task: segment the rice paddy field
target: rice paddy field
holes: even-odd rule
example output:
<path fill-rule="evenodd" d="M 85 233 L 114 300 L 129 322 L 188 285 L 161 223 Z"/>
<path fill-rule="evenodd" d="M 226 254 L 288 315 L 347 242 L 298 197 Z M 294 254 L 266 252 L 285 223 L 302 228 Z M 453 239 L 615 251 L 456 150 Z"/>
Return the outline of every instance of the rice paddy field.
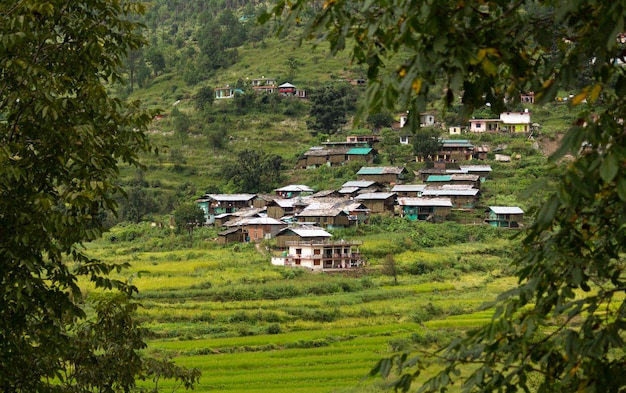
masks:
<path fill-rule="evenodd" d="M 337 273 L 320 273 L 270 265 L 270 253 L 263 247 L 247 244 L 219 246 L 210 239 L 201 239 L 182 249 L 147 247 L 144 240 L 117 241 L 114 233 L 86 246 L 90 254 L 105 261 L 131 264 L 130 268 L 121 272 L 116 278 L 127 279 L 139 288 L 138 300 L 142 303 L 138 316 L 149 335 L 147 352 L 155 356 L 172 358 L 177 364 L 201 369 L 202 375 L 195 392 L 251 392 L 330 393 L 383 392 L 385 383 L 381 378 L 366 377 L 379 359 L 404 351 L 434 350 L 467 329 L 481 325 L 491 318 L 489 304 L 501 292 L 515 284 L 509 273 L 511 240 L 499 234 L 446 245 L 419 246 L 419 241 L 408 242 L 406 232 L 364 235 L 363 254 L 368 255 L 369 267 Z M 383 274 L 383 256 L 389 251 L 393 255 L 398 273 L 396 282 L 392 276 Z M 169 392 L 177 388 L 174 384 L 160 381 L 160 391 Z M 88 283 L 82 283 L 83 290 L 88 294 L 94 290 Z"/>

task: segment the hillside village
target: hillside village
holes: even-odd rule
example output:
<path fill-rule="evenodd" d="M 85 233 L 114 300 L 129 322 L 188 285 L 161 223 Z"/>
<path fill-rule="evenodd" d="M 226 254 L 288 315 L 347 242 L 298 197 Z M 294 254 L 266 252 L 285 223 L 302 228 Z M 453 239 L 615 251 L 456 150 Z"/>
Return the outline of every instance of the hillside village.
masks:
<path fill-rule="evenodd" d="M 274 189 L 273 194 L 223 194 L 207 193 L 194 202 L 204 210 L 205 224 L 221 228 L 216 240 L 218 244 L 270 241 L 280 255 L 272 258 L 272 264 L 300 266 L 315 270 L 360 267 L 365 263 L 358 252 L 359 241 L 335 240 L 327 230 L 340 229 L 367 225 L 374 215 L 389 215 L 408 220 L 429 222 L 434 224 L 453 219 L 453 212 L 469 212 L 475 218 L 470 224 L 481 224 L 501 228 L 521 228 L 524 222 L 524 211 L 518 206 L 504 206 L 486 205 L 481 200 L 481 187 L 491 178 L 493 170 L 489 162 L 511 162 L 511 156 L 492 151 L 487 145 L 475 146 L 467 139 L 457 139 L 464 134 L 488 133 L 508 135 L 512 138 L 532 136 L 533 126 L 530 111 L 502 113 L 499 119 L 471 119 L 467 125 L 450 127 L 445 131 L 433 113 L 420 113 L 420 127 L 437 127 L 442 130 L 437 152 L 428 156 L 416 156 L 414 161 L 423 164 L 421 169 L 411 172 L 404 166 L 390 166 L 378 165 L 380 135 L 375 134 L 348 135 L 345 141 L 327 141 L 309 148 L 297 161 L 295 169 L 306 171 L 324 166 L 334 167 L 357 163 L 362 166 L 356 171 L 354 180 L 347 181 L 337 189 L 316 190 L 304 184 L 290 184 Z M 305 94 L 290 84 L 278 86 L 255 83 L 254 87 L 267 87 L 257 91 L 263 94 L 278 94 L 304 98 Z M 411 144 L 411 133 L 403 132 L 407 121 L 407 114 L 399 114 L 394 131 L 398 136 L 400 144 Z M 215 88 L 216 98 L 227 98 L 222 95 L 226 88 Z M 522 101 L 532 103 L 532 95 L 522 96 Z M 233 95 L 238 93 L 231 89 Z"/>

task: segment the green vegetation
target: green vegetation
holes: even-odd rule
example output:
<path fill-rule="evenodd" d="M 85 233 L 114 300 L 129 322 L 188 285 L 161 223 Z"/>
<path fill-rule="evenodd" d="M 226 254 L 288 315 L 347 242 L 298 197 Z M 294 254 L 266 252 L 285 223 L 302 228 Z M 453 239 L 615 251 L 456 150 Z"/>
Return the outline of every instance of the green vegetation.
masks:
<path fill-rule="evenodd" d="M 194 391 L 207 392 L 217 389 L 226 391 L 343 392 L 383 392 L 382 383 L 373 379 L 363 379 L 381 356 L 418 348 L 437 348 L 465 330 L 488 322 L 494 311 L 485 305 L 512 284 L 509 263 L 516 250 L 516 241 L 509 239 L 514 232 L 502 232 L 488 226 L 470 228 L 460 224 L 431 225 L 387 218 L 368 227 L 367 233 L 343 231 L 334 234 L 346 238 L 357 236 L 365 242 L 361 250 L 370 264 L 365 269 L 335 274 L 319 274 L 300 269 L 271 266 L 268 255 L 262 254 L 251 244 L 218 246 L 212 239 L 216 233 L 211 228 L 197 228 L 190 243 L 187 234 L 178 234 L 172 229 L 139 224 L 117 226 L 101 240 L 87 244 L 88 254 L 111 263 L 129 263 L 130 267 L 112 278 L 128 279 L 139 288 L 138 298 L 143 306 L 138 311 L 138 319 L 147 330 L 149 343 L 146 353 L 173 359 L 176 364 L 201 369 L 202 376 Z M 389 254 L 394 258 L 395 278 L 387 272 Z M 79 283 L 87 294 L 95 290 L 88 281 Z M 166 381 L 159 386 L 170 387 Z"/>

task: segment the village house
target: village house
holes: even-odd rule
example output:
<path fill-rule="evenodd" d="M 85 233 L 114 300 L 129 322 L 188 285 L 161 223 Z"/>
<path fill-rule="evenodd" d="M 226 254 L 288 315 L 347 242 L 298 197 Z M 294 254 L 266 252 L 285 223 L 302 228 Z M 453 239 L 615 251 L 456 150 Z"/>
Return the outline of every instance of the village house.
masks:
<path fill-rule="evenodd" d="M 479 198 L 479 190 L 471 188 L 455 188 L 439 187 L 435 188 L 427 187 L 422 192 L 422 198 L 449 198 L 452 203 L 452 207 L 456 209 L 471 209 L 475 207 L 475 205 Z"/>
<path fill-rule="evenodd" d="M 349 148 L 343 147 L 336 148 L 317 146 L 313 146 L 306 152 L 303 155 L 298 161 L 298 168 L 304 169 L 307 168 L 315 168 L 323 165 L 332 166 L 337 166 L 342 165 L 346 162 L 347 158 L 346 154 Z"/>
<path fill-rule="evenodd" d="M 481 182 L 486 180 L 491 173 L 492 169 L 490 165 L 459 165 L 459 168 L 464 172 L 470 174 L 475 174 L 480 176 Z"/>
<path fill-rule="evenodd" d="M 362 203 L 369 209 L 371 214 L 379 214 L 389 212 L 394 214 L 394 207 L 396 203 L 396 199 L 397 195 L 392 192 L 375 192 L 373 193 L 365 193 L 357 195 L 354 199 Z"/>
<path fill-rule="evenodd" d="M 424 112 L 420 114 L 420 127 L 431 127 L 435 126 L 436 122 L 435 114 L 432 112 Z M 408 121 L 408 112 L 406 113 L 401 113 L 399 116 L 399 122 L 400 128 L 404 128 Z"/>
<path fill-rule="evenodd" d="M 375 149 L 371 148 L 352 148 L 346 152 L 347 161 L 364 161 L 365 163 L 372 164 L 378 153 Z"/>
<path fill-rule="evenodd" d="M 527 111 L 523 112 L 505 112 L 500 114 L 501 126 L 502 131 L 514 133 L 528 133 L 531 129 L 531 116 L 530 112 Z"/>
<path fill-rule="evenodd" d="M 401 216 L 414 221 L 416 220 L 434 222 L 443 222 L 451 215 L 452 203 L 449 198 L 406 198 L 398 198 L 398 204 L 401 208 Z"/>
<path fill-rule="evenodd" d="M 213 224 L 215 215 L 226 213 L 233 213 L 241 209 L 253 207 L 253 201 L 256 196 L 255 194 L 206 194 L 195 201 L 204 211 L 207 224 Z"/>
<path fill-rule="evenodd" d="M 268 86 L 276 86 L 277 82 L 277 80 L 272 78 L 261 78 L 257 79 L 252 79 L 251 82 L 251 86 L 253 87 Z"/>
<path fill-rule="evenodd" d="M 242 89 L 234 87 L 226 86 L 227 87 L 222 87 L 214 88 L 215 99 L 228 99 L 232 98 L 237 94 L 243 94 L 244 92 Z"/>
<path fill-rule="evenodd" d="M 534 92 L 530 92 L 528 93 L 524 93 L 520 94 L 520 99 L 521 103 L 530 104 L 534 104 L 535 101 Z"/>
<path fill-rule="evenodd" d="M 432 159 L 434 161 L 448 162 L 467 161 L 472 160 L 474 147 L 468 140 L 458 139 L 440 139 L 440 146 L 438 151 Z M 417 162 L 422 162 L 426 159 L 423 157 L 416 157 Z"/>
<path fill-rule="evenodd" d="M 395 185 L 390 191 L 396 193 L 398 197 L 421 197 L 422 193 L 426 186 L 425 184 L 405 184 L 401 185 Z"/>
<path fill-rule="evenodd" d="M 381 166 L 383 167 L 361 167 L 356 174 L 358 180 L 366 180 L 378 182 L 384 184 L 397 184 L 403 182 L 409 172 L 403 167 Z"/>
<path fill-rule="evenodd" d="M 264 239 L 272 239 L 279 231 L 287 226 L 287 224 L 279 220 L 268 217 L 254 217 L 256 218 L 251 218 L 241 221 L 239 224 L 243 231 L 244 239 L 247 242 L 258 242 Z"/>
<path fill-rule="evenodd" d="M 274 200 L 277 199 L 277 196 L 272 194 L 257 194 L 253 201 L 253 207 L 258 208 L 264 208 L 270 203 Z"/>
<path fill-rule="evenodd" d="M 301 211 L 309 204 L 306 201 L 300 198 L 292 198 L 288 199 L 276 199 L 267 205 L 267 216 L 276 219 L 281 219 L 288 216 L 292 216 Z"/>
<path fill-rule="evenodd" d="M 299 184 L 293 184 L 295 185 L 290 185 L 275 189 L 274 191 L 276 195 L 282 198 L 292 198 L 300 196 L 305 196 L 313 194 L 314 190 L 308 186 Z"/>
<path fill-rule="evenodd" d="M 382 191 L 385 187 L 384 185 L 378 182 L 374 181 L 366 181 L 349 181 L 344 183 L 338 191 L 338 194 L 344 197 L 351 198 L 363 193 L 366 193 Z"/>
<path fill-rule="evenodd" d="M 379 142 L 380 136 L 376 134 L 370 134 L 366 135 L 351 135 L 347 136 L 346 141 L 347 142 L 353 144 L 367 144 L 368 146 L 373 148 Z"/>
<path fill-rule="evenodd" d="M 304 267 L 314 270 L 321 271 L 328 269 L 338 269 L 355 268 L 363 266 L 365 262 L 361 257 L 358 247 L 364 242 L 354 240 L 350 241 L 342 240 L 312 240 L 310 241 L 289 241 L 285 243 L 289 250 L 282 257 L 272 257 L 271 261 L 273 265 L 283 266 Z"/>
<path fill-rule="evenodd" d="M 299 225 L 297 226 L 291 226 L 284 228 L 276 234 L 275 238 L 277 247 L 282 248 L 286 247 L 286 242 L 320 242 L 329 239 L 332 235 L 323 229 L 315 226 L 307 225 Z"/>
<path fill-rule="evenodd" d="M 240 227 L 232 227 L 234 228 L 229 228 L 217 234 L 217 244 L 221 245 L 225 245 L 231 243 L 236 243 L 234 242 L 240 243 L 244 241 L 243 229 Z"/>
<path fill-rule="evenodd" d="M 427 178 L 426 183 L 429 185 L 435 185 L 435 186 L 443 184 L 460 185 L 467 185 L 473 188 L 480 189 L 480 179 L 479 175 L 470 174 L 464 173 L 452 173 L 454 174 L 440 175 L 432 175 Z"/>
<path fill-rule="evenodd" d="M 500 119 L 469 119 L 470 127 L 469 131 L 473 133 L 496 132 L 500 131 L 501 121 Z"/>
<path fill-rule="evenodd" d="M 282 95 L 289 96 L 291 96 L 299 98 L 306 98 L 306 92 L 305 90 L 297 89 L 296 86 L 290 83 L 284 83 L 278 86 L 278 93 Z"/>
<path fill-rule="evenodd" d="M 298 223 L 304 223 L 315 224 L 318 226 L 330 229 L 341 228 L 346 228 L 356 223 L 352 221 L 349 216 L 342 208 L 338 207 L 327 206 L 316 203 L 309 206 L 295 215 L 294 220 Z"/>
<path fill-rule="evenodd" d="M 325 198 L 334 197 L 332 198 L 337 198 L 341 197 L 341 196 L 338 191 L 339 190 L 321 190 L 309 196 L 309 199 Z"/>
<path fill-rule="evenodd" d="M 460 126 L 450 126 L 448 129 L 450 135 L 461 135 L 462 131 L 462 127 Z"/>
<path fill-rule="evenodd" d="M 522 222 L 524 212 L 521 208 L 512 206 L 489 206 L 486 215 L 485 221 L 491 226 L 505 228 L 518 228 Z"/>

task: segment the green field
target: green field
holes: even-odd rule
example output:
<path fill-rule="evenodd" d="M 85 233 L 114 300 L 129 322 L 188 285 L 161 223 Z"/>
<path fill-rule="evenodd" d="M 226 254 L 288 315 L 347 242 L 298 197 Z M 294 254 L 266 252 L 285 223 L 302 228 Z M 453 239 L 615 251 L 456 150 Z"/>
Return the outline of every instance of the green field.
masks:
<path fill-rule="evenodd" d="M 159 230 L 163 241 L 176 236 L 167 229 L 146 229 L 140 225 L 115 228 L 101 240 L 87 245 L 90 254 L 109 262 L 129 262 L 130 268 L 113 277 L 130 280 L 139 290 L 138 298 L 142 304 L 138 317 L 149 333 L 147 352 L 155 356 L 171 358 L 180 365 L 199 368 L 203 375 L 195 391 L 270 392 L 383 392 L 384 382 L 379 378 L 365 378 L 379 359 L 401 351 L 434 350 L 465 330 L 483 324 L 491 318 L 491 310 L 484 305 L 493 300 L 498 293 L 515 283 L 508 274 L 510 263 L 508 256 L 514 243 L 507 239 L 511 233 L 480 226 L 473 241 L 456 242 L 452 244 L 423 247 L 418 240 L 436 236 L 441 231 L 461 233 L 463 227 L 459 224 L 433 225 L 401 224 L 402 232 L 364 235 L 363 253 L 369 256 L 369 268 L 347 274 L 312 273 L 304 270 L 272 266 L 265 250 L 259 251 L 252 245 L 218 246 L 207 237 L 209 229 L 196 233 L 188 248 L 153 250 L 154 244 L 141 238 L 123 242 L 128 232 L 145 230 L 153 239 Z M 393 251 L 400 273 L 396 286 L 392 277 L 381 274 L 382 250 Z M 158 382 L 163 391 L 172 391 L 176 386 L 167 382 Z M 422 236 L 409 241 L 405 236 L 412 231 L 420 232 Z M 399 246 L 384 245 L 395 239 L 403 239 Z M 84 282 L 81 287 L 88 293 L 94 289 Z"/>

